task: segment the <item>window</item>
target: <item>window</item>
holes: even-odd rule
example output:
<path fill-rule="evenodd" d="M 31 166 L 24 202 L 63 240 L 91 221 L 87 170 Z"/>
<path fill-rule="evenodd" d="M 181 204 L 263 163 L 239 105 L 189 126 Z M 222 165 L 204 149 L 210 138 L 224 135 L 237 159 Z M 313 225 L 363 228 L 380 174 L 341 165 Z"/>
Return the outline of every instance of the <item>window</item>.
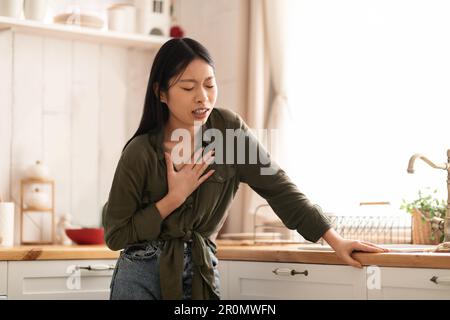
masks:
<path fill-rule="evenodd" d="M 289 87 L 289 102 L 293 116 L 287 125 L 292 146 L 284 163 L 289 176 L 310 199 L 329 212 L 341 212 L 356 208 L 362 201 L 390 201 L 394 208 L 399 208 L 402 199 L 414 199 L 418 190 L 427 187 L 438 190 L 438 196 L 447 200 L 446 171 L 431 168 L 422 161 L 416 161 L 414 175 L 406 172 L 409 158 L 415 153 L 422 153 L 435 163 L 447 162 L 446 152 L 450 147 L 450 34 L 450 2 L 442 1 L 381 0 L 377 1 L 355 0 L 312 0 L 304 1 L 292 0 L 287 22 L 290 30 L 288 83 Z"/>

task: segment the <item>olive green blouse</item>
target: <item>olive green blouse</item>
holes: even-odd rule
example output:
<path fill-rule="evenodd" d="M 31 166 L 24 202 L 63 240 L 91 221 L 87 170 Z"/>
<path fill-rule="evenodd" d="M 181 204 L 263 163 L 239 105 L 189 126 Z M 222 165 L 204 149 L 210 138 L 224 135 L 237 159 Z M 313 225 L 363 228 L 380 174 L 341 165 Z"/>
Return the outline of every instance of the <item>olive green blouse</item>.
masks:
<path fill-rule="evenodd" d="M 222 108 L 214 108 L 202 128 L 203 132 L 210 128 L 219 129 L 226 141 L 226 129 L 241 129 L 245 134 L 245 161 L 238 159 L 239 151 L 237 145 L 233 148 L 234 152 L 230 152 L 224 140 L 222 163 L 218 158 L 218 150 L 216 145 L 216 162 L 211 164 L 205 173 L 212 169 L 217 170 L 188 197 L 184 203 L 163 220 L 155 204 L 168 193 L 168 189 L 163 144 L 163 129 L 154 134 L 149 133 L 137 136 L 130 142 L 122 153 L 116 169 L 108 199 L 103 211 L 103 225 L 105 229 L 105 240 L 108 247 L 113 250 L 120 250 L 131 244 L 159 239 L 166 240 L 160 256 L 160 274 L 162 299 L 183 299 L 182 282 L 184 251 L 184 241 L 192 240 L 192 256 L 193 264 L 192 299 L 219 299 L 219 293 L 214 281 L 214 273 L 209 250 L 216 254 L 216 246 L 212 237 L 219 231 L 228 209 L 238 189 L 240 182 L 246 183 L 256 192 L 265 199 L 287 228 L 297 231 L 306 239 L 315 243 L 332 225 L 318 206 L 311 203 L 297 188 L 282 169 L 276 164 L 251 132 L 241 117 L 230 110 Z M 250 161 L 249 152 L 254 147 L 262 148 L 267 156 L 265 160 Z M 261 168 L 274 168 L 274 174 L 261 174 Z"/>

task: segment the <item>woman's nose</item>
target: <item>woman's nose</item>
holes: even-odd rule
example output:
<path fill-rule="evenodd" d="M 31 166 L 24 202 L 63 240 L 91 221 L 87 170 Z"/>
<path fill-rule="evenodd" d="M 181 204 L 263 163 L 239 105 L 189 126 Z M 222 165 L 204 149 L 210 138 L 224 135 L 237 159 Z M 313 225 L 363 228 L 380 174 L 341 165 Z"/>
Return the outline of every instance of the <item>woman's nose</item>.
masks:
<path fill-rule="evenodd" d="M 207 101 L 208 100 L 208 96 L 206 90 L 202 88 L 198 91 L 196 99 L 197 104 L 198 103 L 202 103 Z"/>

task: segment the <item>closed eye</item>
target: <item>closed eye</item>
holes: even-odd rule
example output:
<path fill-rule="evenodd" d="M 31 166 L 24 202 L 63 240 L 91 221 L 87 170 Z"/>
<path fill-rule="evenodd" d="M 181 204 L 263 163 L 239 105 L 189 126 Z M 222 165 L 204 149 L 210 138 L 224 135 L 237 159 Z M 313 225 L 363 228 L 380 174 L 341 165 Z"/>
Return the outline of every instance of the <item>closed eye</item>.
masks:
<path fill-rule="evenodd" d="M 187 91 L 191 91 L 195 88 L 182 88 L 183 90 Z M 211 89 L 215 87 L 213 86 L 206 86 L 206 88 L 207 88 Z"/>

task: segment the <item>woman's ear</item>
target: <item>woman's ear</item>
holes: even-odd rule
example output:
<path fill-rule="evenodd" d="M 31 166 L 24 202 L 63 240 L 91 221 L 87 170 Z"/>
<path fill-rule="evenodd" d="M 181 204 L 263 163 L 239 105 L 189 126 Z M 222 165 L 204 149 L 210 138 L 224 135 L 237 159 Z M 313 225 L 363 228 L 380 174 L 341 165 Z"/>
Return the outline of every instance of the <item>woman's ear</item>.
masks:
<path fill-rule="evenodd" d="M 160 101 L 167 104 L 167 97 L 165 93 L 160 91 L 159 96 Z M 154 83 L 153 88 L 155 95 L 158 96 L 159 87 L 158 83 Z"/>
<path fill-rule="evenodd" d="M 160 101 L 166 104 L 167 104 L 167 97 L 165 93 L 163 92 L 161 92 L 160 95 Z"/>

